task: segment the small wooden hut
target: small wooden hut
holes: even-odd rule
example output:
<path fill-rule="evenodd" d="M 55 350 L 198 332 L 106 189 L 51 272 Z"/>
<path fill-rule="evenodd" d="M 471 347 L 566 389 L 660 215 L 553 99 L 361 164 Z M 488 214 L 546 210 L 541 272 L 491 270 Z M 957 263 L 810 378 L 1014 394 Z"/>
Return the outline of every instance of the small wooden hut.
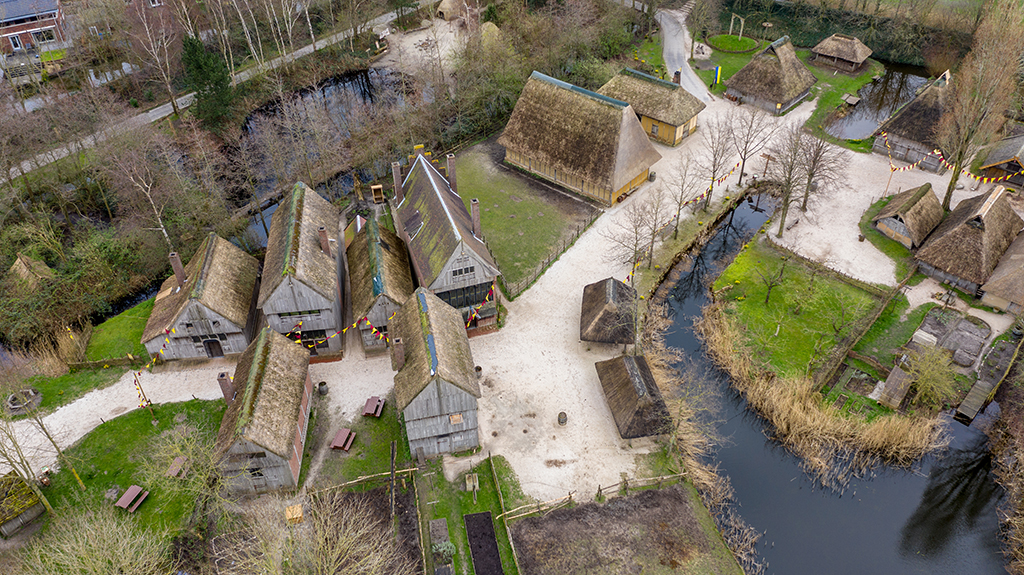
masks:
<path fill-rule="evenodd" d="M 458 18 L 466 16 L 467 9 L 465 0 L 441 0 L 438 4 L 435 13 L 436 17 L 448 21 L 454 20 Z"/>
<path fill-rule="evenodd" d="M 962 201 L 936 229 L 915 255 L 921 271 L 939 281 L 948 283 L 969 293 L 975 293 L 989 278 L 1001 257 L 1024 226 L 1024 221 L 1014 211 L 1005 197 L 1005 188 L 1000 186 L 991 191 Z"/>
<path fill-rule="evenodd" d="M 14 262 L 7 272 L 7 279 L 10 284 L 10 289 L 23 293 L 30 293 L 38 290 L 43 282 L 54 279 L 55 273 L 45 262 L 29 257 L 22 253 L 18 253 Z"/>
<path fill-rule="evenodd" d="M 386 349 L 388 339 L 383 336 L 387 334 L 390 320 L 412 293 L 414 288 L 405 245 L 391 230 L 380 227 L 375 218 L 370 218 L 364 228 L 357 233 L 347 251 L 351 287 L 353 315 L 355 319 L 364 318 L 369 321 L 359 323 L 362 345 L 367 352 Z"/>
<path fill-rule="evenodd" d="M 1020 314 L 1024 309 L 1024 233 L 1019 233 L 1010 246 L 1002 256 L 987 282 L 981 288 L 983 293 L 981 301 L 984 305 L 1000 309 L 1013 314 Z"/>
<path fill-rule="evenodd" d="M 396 407 L 402 412 L 411 453 L 429 457 L 470 449 L 479 445 L 477 414 L 477 400 L 481 394 L 462 317 L 457 311 L 423 288 L 418 288 L 393 319 L 392 357 L 397 373 L 394 378 Z"/>
<path fill-rule="evenodd" d="M 997 143 L 985 160 L 985 164 L 981 166 L 986 177 L 995 178 L 1006 178 L 1001 182 L 1005 186 L 1020 190 L 1024 188 L 1024 148 L 1024 133 L 1006 138 Z"/>
<path fill-rule="evenodd" d="M 634 309 L 636 293 L 633 288 L 624 283 L 610 277 L 604 280 L 584 286 L 580 324 L 580 339 L 584 341 L 604 343 L 625 344 L 634 343 L 635 328 Z"/>
<path fill-rule="evenodd" d="M 876 130 L 872 152 L 888 156 L 892 159 L 912 163 L 920 162 L 919 167 L 930 172 L 942 173 L 945 169 L 941 161 L 933 152 L 939 148 L 935 135 L 935 129 L 945 109 L 951 73 L 947 70 L 933 82 L 929 84 L 911 101 L 898 110 Z"/>
<path fill-rule="evenodd" d="M 812 62 L 816 64 L 830 66 L 846 72 L 856 72 L 863 67 L 873 51 L 855 37 L 837 33 L 823 40 L 812 49 L 813 57 Z"/>
<path fill-rule="evenodd" d="M 331 241 L 339 234 L 339 212 L 333 205 L 300 181 L 294 185 L 291 193 L 285 196 L 274 213 L 269 233 L 263 273 L 263 283 L 259 292 L 258 305 L 270 327 L 283 334 L 292 333 L 300 334 L 303 344 L 313 356 L 322 353 L 337 353 L 343 350 L 343 337 L 333 337 L 341 328 L 342 318 L 341 267 L 338 263 L 337 247 L 331 248 Z"/>
<path fill-rule="evenodd" d="M 622 439 L 628 439 L 662 434 L 668 429 L 670 420 L 668 410 L 654 377 L 644 357 L 625 355 L 605 361 L 594 363 L 607 401 Z"/>
<path fill-rule="evenodd" d="M 505 161 L 539 177 L 553 182 L 569 190 L 608 205 L 613 204 L 648 180 L 649 168 L 661 158 L 649 140 L 633 109 L 628 103 L 577 87 L 534 71 L 526 83 L 507 125 L 498 142 L 506 148 Z"/>
<path fill-rule="evenodd" d="M 654 77 L 632 69 L 626 68 L 598 90 L 600 94 L 629 103 L 637 115 L 644 130 L 651 139 L 672 146 L 678 145 L 682 140 L 696 130 L 698 113 L 707 105 L 677 84 Z"/>
<path fill-rule="evenodd" d="M 259 262 L 230 242 L 210 233 L 198 249 L 187 266 L 183 267 L 177 253 L 169 254 L 174 272 L 162 285 L 155 298 L 153 308 L 143 333 L 142 342 L 151 356 L 167 360 L 187 358 L 210 358 L 242 353 L 251 340 L 253 334 L 260 322 L 255 295 L 259 288 L 258 277 Z"/>
<path fill-rule="evenodd" d="M 809 94 L 809 90 L 817 81 L 816 77 L 798 58 L 788 36 L 783 36 L 755 56 L 742 68 L 724 82 L 727 87 L 726 96 L 742 103 L 748 103 L 774 114 L 782 114 L 797 104 Z"/>
<path fill-rule="evenodd" d="M 932 190 L 930 182 L 919 187 L 907 190 L 893 196 L 889 202 L 873 219 L 874 225 L 880 232 L 910 249 L 916 249 L 922 245 L 930 232 L 942 221 L 944 214 L 942 207 Z"/>
<path fill-rule="evenodd" d="M 0 478 L 0 534 L 5 538 L 11 537 L 20 529 L 44 512 L 45 508 L 39 497 L 23 479 L 13 469 Z"/>
<path fill-rule="evenodd" d="M 881 404 L 894 410 L 898 409 L 909 390 L 913 382 L 911 376 L 899 366 L 895 366 L 890 372 L 884 383 L 882 391 L 878 401 Z"/>
<path fill-rule="evenodd" d="M 221 457 L 221 466 L 227 490 L 237 493 L 253 493 L 297 487 L 307 430 L 312 389 L 312 383 L 308 373 L 309 354 L 304 347 L 269 328 L 265 328 L 240 357 L 232 380 L 221 383 L 226 399 L 230 399 L 220 427 L 216 447 Z"/>

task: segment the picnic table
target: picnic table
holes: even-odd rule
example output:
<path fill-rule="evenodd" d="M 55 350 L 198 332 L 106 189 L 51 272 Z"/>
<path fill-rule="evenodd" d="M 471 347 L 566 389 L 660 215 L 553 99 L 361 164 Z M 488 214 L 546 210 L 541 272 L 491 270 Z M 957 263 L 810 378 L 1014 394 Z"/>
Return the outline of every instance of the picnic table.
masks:
<path fill-rule="evenodd" d="M 348 428 L 342 428 L 337 433 L 331 445 L 331 449 L 343 449 L 345 452 L 349 450 L 354 440 L 355 434 Z"/>
<path fill-rule="evenodd" d="M 171 465 L 165 474 L 166 477 L 179 477 L 184 478 L 188 471 L 188 458 L 183 456 L 178 456 L 173 461 Z"/>
<path fill-rule="evenodd" d="M 142 487 L 135 485 L 131 485 L 114 505 L 128 510 L 129 513 L 133 513 L 147 496 L 150 492 L 144 491 Z"/>
<path fill-rule="evenodd" d="M 366 402 L 364 407 L 363 416 L 367 416 L 380 417 L 384 407 L 385 399 L 378 396 L 371 396 Z"/>

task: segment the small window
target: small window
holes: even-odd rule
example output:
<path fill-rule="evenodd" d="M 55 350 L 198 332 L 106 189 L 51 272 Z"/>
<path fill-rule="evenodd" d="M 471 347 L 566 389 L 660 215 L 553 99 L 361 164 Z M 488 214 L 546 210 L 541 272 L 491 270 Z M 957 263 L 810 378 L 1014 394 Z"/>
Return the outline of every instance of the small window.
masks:
<path fill-rule="evenodd" d="M 185 323 L 185 329 L 191 332 L 192 331 L 194 327 L 193 323 Z"/>
<path fill-rule="evenodd" d="M 193 335 L 195 336 L 191 336 L 192 341 L 195 343 L 201 343 L 202 339 L 201 341 L 201 337 Z"/>
<path fill-rule="evenodd" d="M 218 333 L 220 334 L 216 334 L 218 339 L 222 341 L 226 341 L 228 339 L 227 338 L 226 334 L 222 333 Z"/>
<path fill-rule="evenodd" d="M 651 131 L 651 135 L 654 136 L 658 136 L 659 130 L 659 128 L 657 124 L 652 124 Z"/>
<path fill-rule="evenodd" d="M 149 0 L 149 5 L 152 7 L 158 7 L 163 5 L 163 0 Z"/>
<path fill-rule="evenodd" d="M 463 424 L 463 413 L 458 413 L 456 414 L 449 414 L 450 424 L 454 425 Z"/>
<path fill-rule="evenodd" d="M 251 478 L 261 478 L 264 476 L 261 469 L 257 468 L 248 468 L 247 471 Z"/>
<path fill-rule="evenodd" d="M 212 326 L 215 328 L 219 328 L 220 326 L 220 321 L 215 320 L 215 321 L 212 322 Z"/>

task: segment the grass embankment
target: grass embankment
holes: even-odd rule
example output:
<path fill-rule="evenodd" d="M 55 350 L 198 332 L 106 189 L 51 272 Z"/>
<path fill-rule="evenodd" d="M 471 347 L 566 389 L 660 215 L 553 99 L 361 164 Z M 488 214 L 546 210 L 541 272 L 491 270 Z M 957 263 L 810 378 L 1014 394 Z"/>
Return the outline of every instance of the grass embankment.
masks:
<path fill-rule="evenodd" d="M 211 440 L 216 436 L 225 407 L 224 401 L 194 401 L 153 406 L 158 423 L 153 426 L 150 410 L 138 409 L 101 424 L 64 453 L 74 464 L 87 489 L 82 492 L 69 469 L 62 469 L 52 477 L 52 485 L 44 492 L 57 512 L 63 507 L 75 505 L 82 501 L 95 505 L 113 505 L 104 499 L 105 491 L 118 486 L 118 498 L 131 485 L 138 485 L 149 491 L 149 495 L 133 515 L 140 524 L 157 532 L 169 533 L 179 528 L 192 510 L 193 501 L 189 501 L 183 493 L 170 496 L 158 485 L 148 483 L 143 473 L 144 465 L 150 460 L 155 441 L 159 436 L 180 425 L 190 426 Z M 185 418 L 180 424 L 174 420 L 176 416 Z"/>
<path fill-rule="evenodd" d="M 49 412 L 74 401 L 87 393 L 96 389 L 104 388 L 116 382 L 124 372 L 124 368 L 111 368 L 74 371 L 56 377 L 36 376 L 26 380 L 26 385 L 39 390 L 42 395 L 40 410 L 44 412 Z"/>
<path fill-rule="evenodd" d="M 94 328 L 87 347 L 85 357 L 86 361 L 99 361 L 117 358 L 124 358 L 128 353 L 137 358 L 147 358 L 147 352 L 141 341 L 143 331 L 151 313 L 155 299 L 151 298 L 126 311 L 105 321 Z"/>
<path fill-rule="evenodd" d="M 674 71 L 667 70 L 663 57 L 662 41 L 659 33 L 645 39 L 638 48 L 634 50 L 633 55 L 634 63 L 633 67 L 650 74 L 663 79 L 670 79 Z"/>

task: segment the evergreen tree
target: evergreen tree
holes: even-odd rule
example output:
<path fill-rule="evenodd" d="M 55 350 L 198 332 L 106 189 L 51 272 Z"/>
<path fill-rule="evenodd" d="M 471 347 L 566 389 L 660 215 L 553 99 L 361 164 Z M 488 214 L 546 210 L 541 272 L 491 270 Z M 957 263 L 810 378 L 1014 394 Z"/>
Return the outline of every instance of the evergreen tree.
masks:
<path fill-rule="evenodd" d="M 196 93 L 196 99 L 192 107 L 194 115 L 209 128 L 217 129 L 230 114 L 235 95 L 229 70 L 219 54 L 209 51 L 198 38 L 188 36 L 183 39 L 182 63 L 186 74 L 186 78 L 189 88 Z"/>

